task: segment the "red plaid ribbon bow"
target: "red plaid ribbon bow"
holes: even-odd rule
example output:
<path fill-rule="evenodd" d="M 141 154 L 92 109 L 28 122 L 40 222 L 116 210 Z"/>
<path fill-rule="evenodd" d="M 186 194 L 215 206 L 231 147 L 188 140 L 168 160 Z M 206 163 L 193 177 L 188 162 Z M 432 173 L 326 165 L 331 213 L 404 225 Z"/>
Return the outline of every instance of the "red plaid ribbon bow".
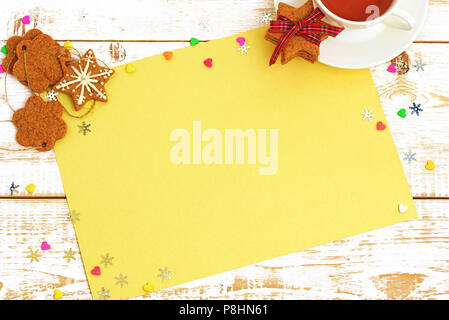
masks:
<path fill-rule="evenodd" d="M 321 42 L 321 36 L 326 35 L 336 37 L 345 28 L 330 25 L 319 21 L 325 17 L 324 13 L 317 7 L 306 19 L 295 22 L 283 16 L 279 16 L 277 20 L 271 21 L 269 32 L 274 33 L 285 33 L 279 41 L 271 57 L 269 65 L 271 65 L 275 63 L 279 55 L 288 42 L 294 35 L 299 34 L 307 40 L 319 46 Z"/>

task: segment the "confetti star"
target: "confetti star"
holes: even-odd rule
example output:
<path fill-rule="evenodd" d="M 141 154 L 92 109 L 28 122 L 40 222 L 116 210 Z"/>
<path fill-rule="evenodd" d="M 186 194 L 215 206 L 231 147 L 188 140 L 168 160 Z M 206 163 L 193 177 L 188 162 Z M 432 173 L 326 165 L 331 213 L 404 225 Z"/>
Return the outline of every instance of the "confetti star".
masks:
<path fill-rule="evenodd" d="M 25 257 L 30 259 L 30 263 L 32 263 L 34 261 L 39 262 L 39 258 L 43 256 L 40 253 L 39 255 L 39 250 L 33 251 L 31 248 L 29 252 L 30 254 Z"/>
<path fill-rule="evenodd" d="M 161 277 L 162 281 L 170 280 L 172 272 L 165 266 L 164 269 L 161 269 L 160 267 L 158 277 Z"/>
<path fill-rule="evenodd" d="M 261 23 L 264 23 L 266 25 L 271 24 L 269 23 L 273 20 L 272 19 L 271 17 L 272 13 L 264 11 L 264 12 L 261 19 Z"/>
<path fill-rule="evenodd" d="M 76 253 L 72 251 L 71 247 L 68 251 L 64 251 L 65 255 L 64 255 L 63 259 L 67 259 L 67 262 L 70 262 L 73 258 L 73 260 L 77 260 L 76 259 L 74 256 Z"/>
<path fill-rule="evenodd" d="M 424 66 L 425 66 L 427 65 L 423 63 L 422 59 L 418 60 L 417 60 L 415 64 L 412 66 L 417 69 L 416 70 L 418 73 L 420 70 L 424 71 Z"/>
<path fill-rule="evenodd" d="M 414 101 L 413 106 L 409 107 L 410 110 L 412 110 L 411 114 L 417 114 L 415 115 L 420 116 L 420 112 L 423 112 L 423 109 L 421 108 L 421 104 L 419 104 L 417 105 Z"/>
<path fill-rule="evenodd" d="M 103 264 L 105 268 L 111 265 L 113 265 L 112 260 L 115 259 L 108 254 L 110 253 L 106 253 L 106 255 L 102 256 L 101 255 L 101 259 L 100 264 Z"/>
<path fill-rule="evenodd" d="M 85 137 L 87 134 L 87 133 L 91 132 L 90 126 L 92 125 L 90 124 L 86 124 L 83 120 L 82 125 L 78 125 L 79 130 L 78 133 L 82 133 Z"/>
<path fill-rule="evenodd" d="M 116 285 L 120 285 L 120 286 L 122 289 L 124 285 L 128 285 L 128 281 L 127 280 L 128 276 L 121 275 L 123 274 L 121 272 L 117 277 L 113 277 L 117 280 L 115 284 Z"/>
<path fill-rule="evenodd" d="M 97 292 L 98 296 L 99 294 L 99 299 L 102 300 L 106 300 L 111 299 L 110 290 L 107 290 L 103 287 L 102 286 L 102 290 Z"/>
<path fill-rule="evenodd" d="M 248 48 L 249 50 L 251 47 L 245 43 L 244 45 L 240 46 L 238 46 L 240 47 L 236 49 L 241 52 L 239 53 L 242 55 L 250 53 L 248 52 Z"/>
<path fill-rule="evenodd" d="M 408 161 L 409 165 L 412 161 L 416 161 L 416 153 L 414 153 L 410 150 L 406 153 L 404 153 L 405 158 L 404 156 L 403 160 L 406 161 Z"/>
<path fill-rule="evenodd" d="M 59 93 L 53 90 L 50 90 L 45 97 L 46 98 L 50 101 L 57 101 L 57 97 L 59 94 Z"/>
<path fill-rule="evenodd" d="M 72 221 L 73 224 L 75 224 L 75 223 L 80 221 L 80 213 L 75 210 L 72 210 L 70 213 L 70 217 Z"/>
<path fill-rule="evenodd" d="M 362 121 L 363 120 L 367 120 L 370 121 L 375 117 L 373 113 L 373 110 L 368 110 L 366 107 L 363 113 L 362 111 L 361 114 L 363 117 Z"/>

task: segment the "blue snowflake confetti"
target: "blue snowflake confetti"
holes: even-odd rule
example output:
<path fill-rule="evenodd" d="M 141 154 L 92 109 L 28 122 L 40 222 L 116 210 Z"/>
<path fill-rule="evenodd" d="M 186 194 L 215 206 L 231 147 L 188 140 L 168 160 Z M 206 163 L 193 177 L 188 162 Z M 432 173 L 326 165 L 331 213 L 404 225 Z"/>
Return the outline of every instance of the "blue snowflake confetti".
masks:
<path fill-rule="evenodd" d="M 83 134 L 85 137 L 87 134 L 87 133 L 91 132 L 91 128 L 90 130 L 91 124 L 86 124 L 83 120 L 82 125 L 78 125 L 79 130 L 78 132 Z"/>
<path fill-rule="evenodd" d="M 423 109 L 421 108 L 421 104 L 419 104 L 417 105 L 414 101 L 413 106 L 409 107 L 410 110 L 412 110 L 411 114 L 417 114 L 415 115 L 420 116 L 420 112 L 423 112 Z"/>
<path fill-rule="evenodd" d="M 15 185 L 13 181 L 9 189 L 12 197 L 15 194 L 13 193 L 18 193 L 18 191 L 16 190 L 19 186 L 20 185 Z"/>

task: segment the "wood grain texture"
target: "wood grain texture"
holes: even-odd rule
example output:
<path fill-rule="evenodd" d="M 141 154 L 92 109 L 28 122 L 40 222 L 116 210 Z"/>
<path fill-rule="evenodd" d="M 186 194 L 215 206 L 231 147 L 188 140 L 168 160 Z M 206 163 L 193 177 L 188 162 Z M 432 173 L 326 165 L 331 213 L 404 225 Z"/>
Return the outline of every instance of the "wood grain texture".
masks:
<path fill-rule="evenodd" d="M 155 293 L 139 299 L 436 299 L 449 299 L 449 200 L 417 200 L 419 219 L 217 275 Z M 22 34 L 33 27 L 38 27 L 60 41 L 70 40 L 81 51 L 91 48 L 107 63 L 115 65 L 186 46 L 190 37 L 194 36 L 202 40 L 210 40 L 262 26 L 260 18 L 264 11 L 274 13 L 272 0 L 151 0 L 128 0 L 124 2 L 79 0 L 75 3 L 46 0 L 18 0 L 2 4 L 0 12 L 0 38 L 3 42 L 13 34 Z M 0 78 L 0 205 L 0 299 L 51 299 L 55 287 L 66 293 L 64 299 L 91 299 L 79 253 L 70 264 L 63 259 L 64 250 L 78 250 L 73 227 L 70 221 L 63 187 L 53 152 L 39 153 L 17 145 L 14 138 L 15 133 L 3 88 L 4 73 Z M 387 63 L 371 69 L 400 156 L 409 149 L 417 153 L 417 162 L 410 164 L 402 162 L 414 197 L 449 197 L 449 125 L 449 90 L 448 73 L 449 35 L 448 28 L 449 0 L 431 0 L 427 21 L 415 44 L 408 51 L 412 60 L 423 59 L 427 65 L 424 72 L 410 71 L 405 77 L 386 73 Z M 9 78 L 8 82 L 9 102 L 16 108 L 22 107 L 29 96 L 29 90 Z M 424 112 L 421 117 L 400 118 L 395 114 L 401 107 L 407 107 L 414 101 L 423 104 Z M 28 249 L 38 249 L 44 240 L 53 245 L 51 250 L 43 252 L 39 263 L 29 263 Z M 16 198 L 8 200 L 11 181 L 20 185 Z M 29 183 L 35 183 L 37 187 L 30 200 L 24 188 Z M 437 168 L 431 172 L 424 170 L 427 159 L 435 160 Z M 25 27 L 20 20 L 25 15 L 31 15 L 31 24 Z"/>
<path fill-rule="evenodd" d="M 278 258 L 213 276 L 147 295 L 145 299 L 374 299 L 449 299 L 449 200 L 417 200 L 416 204 L 420 215 L 419 219 L 374 231 Z M 70 249 L 79 252 L 65 200 L 2 200 L 0 203 L 0 281 L 4 284 L 0 291 L 0 299 L 51 299 L 55 288 L 65 293 L 65 299 L 91 299 L 79 254 L 74 261 L 68 263 L 63 259 L 64 251 Z M 46 241 L 53 246 L 50 250 L 43 252 L 39 262 L 30 262 L 26 257 L 30 248 L 39 249 L 42 241 Z"/>

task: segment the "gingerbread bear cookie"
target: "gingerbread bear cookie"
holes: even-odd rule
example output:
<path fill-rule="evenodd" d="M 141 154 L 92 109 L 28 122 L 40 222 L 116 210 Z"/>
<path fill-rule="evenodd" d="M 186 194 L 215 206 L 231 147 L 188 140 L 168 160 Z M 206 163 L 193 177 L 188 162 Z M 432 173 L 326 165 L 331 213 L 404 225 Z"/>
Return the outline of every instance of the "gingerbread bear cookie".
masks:
<path fill-rule="evenodd" d="M 16 49 L 17 60 L 14 64 L 12 72 L 20 82 L 28 84 L 32 91 L 39 93 L 58 82 L 63 76 L 65 67 L 71 60 L 70 52 L 61 46 L 48 35 L 42 33 L 29 40 L 22 40 L 17 44 Z"/>
<path fill-rule="evenodd" d="M 62 119 L 63 107 L 59 102 L 55 101 L 45 102 L 40 96 L 32 96 L 27 101 L 24 108 L 17 110 L 13 116 L 13 122 L 17 129 L 16 139 L 18 143 L 24 146 L 31 146 L 36 148 L 40 151 L 46 151 L 51 150 L 54 146 L 56 141 L 64 137 L 67 131 L 67 125 Z"/>
<path fill-rule="evenodd" d="M 6 45 L 7 50 L 7 54 L 4 58 L 2 62 L 2 66 L 3 66 L 5 71 L 9 73 L 13 73 L 12 72 L 14 65 L 17 61 L 16 47 L 21 41 L 26 40 L 32 40 L 43 32 L 37 29 L 33 29 L 29 31 L 23 36 L 14 36 L 8 39 Z"/>

